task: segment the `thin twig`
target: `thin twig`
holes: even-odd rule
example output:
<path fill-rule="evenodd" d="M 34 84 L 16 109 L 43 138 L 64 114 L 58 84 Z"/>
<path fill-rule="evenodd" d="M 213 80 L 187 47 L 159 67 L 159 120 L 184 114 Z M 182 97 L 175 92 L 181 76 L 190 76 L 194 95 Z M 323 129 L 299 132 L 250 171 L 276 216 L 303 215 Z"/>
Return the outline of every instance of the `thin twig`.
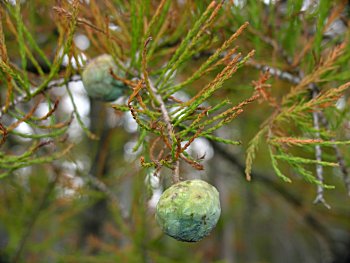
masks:
<path fill-rule="evenodd" d="M 175 166 L 173 177 L 174 182 L 176 183 L 180 181 L 180 177 L 179 172 L 180 163 L 179 160 L 177 160 Z"/>
<path fill-rule="evenodd" d="M 152 40 L 149 37 L 144 44 L 144 49 L 142 53 L 143 57 L 142 61 L 143 67 L 143 77 L 152 97 L 159 106 L 162 114 L 163 119 L 166 125 L 167 130 L 169 139 L 171 145 L 177 144 L 176 139 L 176 138 L 168 111 L 166 107 L 166 105 L 162 98 L 158 93 L 157 90 L 151 80 L 149 79 L 147 70 L 146 57 L 146 51 L 148 43 Z M 173 180 L 175 184 L 176 183 L 180 181 L 179 174 L 179 160 L 176 160 L 175 165 L 173 176 Z"/>
<path fill-rule="evenodd" d="M 172 144 L 176 143 L 176 139 L 172 124 L 171 125 L 171 120 L 165 104 L 161 96 L 158 94 L 156 89 L 151 81 L 149 81 L 150 87 L 150 88 L 153 92 L 153 94 L 155 98 L 160 105 L 160 109 L 162 113 L 163 118 L 167 128 L 170 143 Z M 177 160 L 175 164 L 174 174 L 173 175 L 173 179 L 174 183 L 176 183 L 180 181 L 179 174 L 179 161 Z"/>
<path fill-rule="evenodd" d="M 330 253 L 334 256 L 337 254 L 337 248 L 335 245 L 334 238 L 326 225 L 323 224 L 319 217 L 318 217 L 311 212 L 304 209 L 304 205 L 298 196 L 294 194 L 287 189 L 283 187 L 271 178 L 273 177 L 268 174 L 264 174 L 257 172 L 252 172 L 252 176 L 255 178 L 255 182 L 260 182 L 268 188 L 280 195 L 285 201 L 293 207 L 298 214 L 300 214 L 306 224 L 321 237 L 326 243 Z M 214 152 L 222 156 L 222 157 L 236 168 L 245 179 L 245 171 L 246 167 L 242 164 L 236 156 L 228 151 L 221 145 L 215 142 L 210 140 L 211 145 L 214 149 Z"/>
<path fill-rule="evenodd" d="M 17 105 L 20 103 L 28 101 L 28 100 L 32 98 L 25 95 L 22 95 L 15 98 L 15 99 L 11 101 L 7 107 L 5 106 L 1 107 L 0 110 L 0 119 L 1 119 L 8 109 Z M 51 83 L 46 87 L 45 91 L 50 89 L 53 88 L 62 86 L 66 84 L 66 82 L 64 78 L 62 78 L 60 79 L 49 82 Z M 74 75 L 70 77 L 69 82 L 74 82 L 82 80 L 80 79 L 82 78 L 78 75 Z M 36 87 L 34 88 L 32 88 L 30 94 L 35 93 L 36 93 Z"/>
<path fill-rule="evenodd" d="M 299 84 L 302 80 L 302 78 L 287 72 L 255 62 L 252 60 L 248 60 L 247 64 L 264 71 L 268 70 L 272 75 L 277 77 L 280 79 L 285 80 L 293 84 Z M 337 159 L 342 171 L 344 183 L 347 189 L 348 194 L 350 197 L 350 179 L 348 171 L 345 162 L 337 145 L 332 145 L 335 150 Z M 314 111 L 312 114 L 314 127 L 316 131 L 315 134 L 317 140 L 320 140 L 320 122 L 321 112 Z M 331 208 L 329 204 L 327 204 L 324 198 L 324 189 L 322 185 L 317 185 L 317 195 L 313 203 L 321 203 L 329 209 Z M 316 166 L 316 176 L 319 181 L 323 183 L 323 169 L 322 165 L 318 164 Z M 319 89 L 315 83 L 308 84 L 309 85 L 313 99 L 317 97 L 319 93 Z M 320 145 L 315 145 L 315 156 L 317 161 L 322 161 L 322 149 Z M 335 141 L 333 137 L 331 140 Z"/>
<path fill-rule="evenodd" d="M 105 35 L 109 38 L 113 39 L 121 48 L 124 44 L 121 40 L 114 36 L 109 34 L 107 30 L 103 30 L 84 18 L 77 17 L 76 20 L 77 23 L 83 25 L 87 26 L 91 28 L 97 32 L 101 33 Z M 63 8 L 58 6 L 54 6 L 53 9 L 55 11 L 60 15 L 65 15 L 68 19 L 72 19 L 73 15 L 72 13 L 68 11 Z"/>
<path fill-rule="evenodd" d="M 268 71 L 271 75 L 283 80 L 285 80 L 291 83 L 295 84 L 299 84 L 301 81 L 300 77 L 272 66 L 267 65 L 259 63 L 252 59 L 248 59 L 250 60 L 247 60 L 246 65 L 253 67 L 259 70 L 261 70 L 265 72 Z M 227 59 L 227 55 L 230 53 L 225 51 L 221 53 L 219 57 L 222 59 Z M 214 54 L 214 52 L 204 52 L 199 55 L 199 57 L 204 56 L 210 56 Z M 231 59 L 237 56 L 237 53 L 233 53 L 230 57 Z"/>
<path fill-rule="evenodd" d="M 270 74 L 279 78 L 280 79 L 285 80 L 293 84 L 300 84 L 303 78 L 281 70 L 277 68 L 270 67 L 256 62 L 252 60 L 248 60 L 247 64 L 264 71 L 269 70 Z M 350 178 L 347 171 L 345 163 L 337 146 L 333 145 L 336 152 L 337 158 L 342 170 L 344 182 L 348 191 L 349 196 L 350 194 Z M 317 195 L 313 203 L 321 203 L 329 209 L 331 208 L 329 204 L 327 204 L 324 198 L 324 189 L 322 185 L 317 185 Z M 320 112 L 314 111 L 313 114 L 313 121 L 314 127 L 316 131 L 315 133 L 316 139 L 320 139 Z M 322 165 L 318 164 L 316 166 L 316 176 L 319 181 L 323 183 L 323 169 Z M 309 86 L 311 90 L 312 96 L 313 99 L 317 97 L 319 93 L 319 89 L 315 83 L 311 83 Z M 315 156 L 317 161 L 322 161 L 322 149 L 320 145 L 315 145 Z M 301 76 L 303 74 L 299 71 Z"/>
<path fill-rule="evenodd" d="M 350 179 L 349 172 L 344 159 L 338 145 L 333 144 L 333 146 L 332 146 L 335 151 L 336 157 L 340 167 L 341 173 L 342 171 L 343 179 L 347 191 L 348 196 L 350 196 Z M 329 128 L 329 123 L 324 114 L 320 113 L 321 120 L 324 126 L 328 128 Z M 334 137 L 329 140 L 334 141 L 335 141 Z"/>
<path fill-rule="evenodd" d="M 283 71 L 275 67 L 270 66 L 258 63 L 251 59 L 247 61 L 246 65 L 248 65 L 260 70 L 265 71 L 263 72 L 269 71 L 270 74 L 282 80 L 285 80 L 291 83 L 295 84 L 299 84 L 301 81 L 301 79 L 297 76 L 295 76 L 295 75 L 285 71 Z"/>
<path fill-rule="evenodd" d="M 324 196 L 324 187 L 320 184 L 318 185 L 317 186 L 317 193 L 316 197 L 314 201 L 315 204 L 320 203 L 322 203 L 325 207 L 329 209 L 331 208 L 329 204 L 325 201 Z M 315 133 L 316 139 L 320 139 L 320 131 L 319 133 L 320 127 L 319 112 L 315 111 L 314 110 L 312 114 L 313 116 L 313 121 L 314 127 L 316 131 Z M 316 178 L 323 184 L 324 179 L 323 176 L 323 166 L 319 164 L 316 164 Z M 322 151 L 321 146 L 317 144 L 316 146 L 315 144 L 315 156 L 317 161 L 321 162 L 322 160 Z M 313 83 L 310 86 L 312 94 L 312 98 L 315 99 L 318 95 L 319 94 L 319 90 L 317 86 Z"/>

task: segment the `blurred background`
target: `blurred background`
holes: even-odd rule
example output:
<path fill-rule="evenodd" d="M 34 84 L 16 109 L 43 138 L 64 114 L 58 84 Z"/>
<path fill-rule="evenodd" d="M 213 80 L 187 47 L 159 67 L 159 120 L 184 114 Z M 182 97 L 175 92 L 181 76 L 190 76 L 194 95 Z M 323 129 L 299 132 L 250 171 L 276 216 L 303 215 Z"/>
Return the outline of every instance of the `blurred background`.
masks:
<path fill-rule="evenodd" d="M 350 262 L 350 200 L 339 168 L 326 168 L 324 174 L 326 182 L 336 187 L 325 191 L 325 197 L 331 209 L 313 204 L 316 194 L 316 187 L 305 182 L 290 172 L 294 182 L 288 185 L 275 175 L 263 141 L 258 151 L 253 166 L 251 183 L 245 179 L 245 153 L 249 142 L 273 111 L 266 103 L 255 102 L 247 107 L 242 115 L 216 132 L 218 136 L 241 141 L 242 145 L 234 146 L 197 138 L 189 148 L 190 156 L 203 157 L 204 170 L 199 171 L 182 162 L 179 173 L 183 179 L 201 178 L 216 186 L 220 193 L 222 214 L 217 226 L 208 238 L 196 243 L 185 243 L 177 241 L 163 234 L 154 219 L 155 206 L 161 194 L 171 183 L 171 171 L 163 169 L 156 177 L 154 169 L 141 167 L 140 159 L 150 148 L 145 143 L 137 152 L 133 151 L 140 135 L 138 126 L 129 112 L 115 111 L 109 103 L 92 100 L 87 96 L 80 78 L 81 69 L 86 62 L 97 55 L 114 52 L 126 64 L 131 63 L 131 45 L 134 6 L 146 6 L 141 20 L 149 21 L 161 1 L 86 0 L 80 2 L 78 15 L 79 19 L 72 41 L 74 56 L 65 55 L 55 77 L 55 81 L 65 77 L 67 64 L 73 65 L 76 71 L 66 86 L 55 85 L 44 95 L 59 101 L 55 114 L 55 121 L 65 121 L 74 115 L 54 145 L 49 144 L 39 150 L 42 157 L 66 148 L 69 143 L 76 144 L 69 152 L 52 161 L 20 167 L 0 180 L 0 262 L 240 262 L 244 263 L 283 262 L 328 262 L 341 263 Z M 299 72 L 310 73 L 324 53 L 338 44 L 349 39 L 349 25 L 350 5 L 349 1 L 273 1 L 227 0 L 218 18 L 208 33 L 212 41 L 208 48 L 194 55 L 186 66 L 177 71 L 175 81 L 179 82 L 194 73 L 213 51 L 246 21 L 251 24 L 233 44 L 239 46 L 239 51 L 246 54 L 253 49 L 257 51 L 253 60 L 237 71 L 207 103 L 215 106 L 225 98 L 236 104 L 248 98 L 253 92 L 252 80 L 257 80 L 265 66 L 299 77 Z M 23 22 L 37 44 L 37 49 L 28 44 L 35 54 L 41 50 L 51 62 L 62 51 L 60 44 L 65 30 L 62 20 L 69 21 L 70 14 L 61 10 L 70 10 L 73 1 L 18 0 L 0 3 L 2 28 L 8 57 L 15 68 L 21 66 L 16 13 L 19 7 Z M 163 27 L 157 29 L 165 32 L 155 48 L 150 70 L 155 71 L 164 64 L 199 16 L 211 1 L 179 0 L 169 1 L 169 9 Z M 48 134 L 40 126 L 24 121 L 19 123 L 1 147 L 1 158 L 8 154 L 21 155 L 39 138 L 28 135 Z M 343 96 L 336 104 L 344 120 L 337 131 L 345 141 L 350 139 L 349 96 Z M 349 48 L 345 49 L 336 79 L 326 80 L 320 84 L 337 87 L 349 79 Z M 40 55 L 35 58 L 43 72 L 38 72 L 38 66 L 29 59 L 25 69 L 34 87 L 50 70 Z M 294 84 L 271 71 L 271 92 L 277 100 L 287 93 Z M 215 71 L 174 95 L 185 102 L 219 73 Z M 17 104 L 12 114 L 3 114 L 0 121 L 4 125 L 10 125 L 31 109 L 32 101 Z M 41 100 L 33 114 L 39 119 L 52 109 L 48 100 Z M 106 35 L 95 29 L 101 28 L 118 39 L 122 51 L 113 51 Z M 1 104 L 5 106 L 6 88 L 5 73 L 0 80 Z M 314 38 L 321 39 L 304 54 L 302 49 Z M 349 148 L 345 146 L 342 151 L 346 165 L 350 162 Z M 127 100 L 125 96 L 112 104 L 125 104 Z M 85 128 L 97 136 L 99 140 L 91 139 Z M 288 173 L 289 168 L 281 166 Z"/>

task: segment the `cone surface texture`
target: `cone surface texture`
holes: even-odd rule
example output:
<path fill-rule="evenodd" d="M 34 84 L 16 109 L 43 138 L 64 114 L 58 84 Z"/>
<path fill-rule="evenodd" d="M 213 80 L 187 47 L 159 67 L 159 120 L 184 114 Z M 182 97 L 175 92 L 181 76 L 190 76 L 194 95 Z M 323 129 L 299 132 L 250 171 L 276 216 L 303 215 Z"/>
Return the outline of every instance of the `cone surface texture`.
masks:
<path fill-rule="evenodd" d="M 125 76 L 118 69 L 111 55 L 105 54 L 97 57 L 90 61 L 85 68 L 82 74 L 82 80 L 86 91 L 89 96 L 94 99 L 105 101 L 113 101 L 117 99 L 123 95 L 127 88 L 123 83 L 113 78 L 110 72 L 112 70 L 114 74 L 118 75 L 120 78 Z"/>
<path fill-rule="evenodd" d="M 188 180 L 173 185 L 163 193 L 156 207 L 156 220 L 164 232 L 170 236 L 180 241 L 193 242 L 199 241 L 210 233 L 217 223 L 220 216 L 221 211 L 219 198 L 219 194 L 215 187 L 202 180 Z"/>

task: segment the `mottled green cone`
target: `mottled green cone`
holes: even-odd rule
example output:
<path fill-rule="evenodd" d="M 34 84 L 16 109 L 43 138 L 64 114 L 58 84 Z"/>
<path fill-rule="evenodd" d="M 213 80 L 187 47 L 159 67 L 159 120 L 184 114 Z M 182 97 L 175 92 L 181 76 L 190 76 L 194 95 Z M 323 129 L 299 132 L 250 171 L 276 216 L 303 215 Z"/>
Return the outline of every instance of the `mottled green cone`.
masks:
<path fill-rule="evenodd" d="M 219 198 L 219 194 L 215 187 L 202 180 L 190 180 L 171 185 L 162 195 L 157 205 L 156 212 L 156 220 L 164 232 L 169 235 L 180 241 L 193 242 L 199 241 L 210 233 L 217 223 L 220 216 L 221 211 Z"/>
<path fill-rule="evenodd" d="M 94 99 L 106 101 L 112 101 L 117 99 L 123 95 L 128 87 L 121 82 L 113 78 L 113 77 L 110 73 L 110 69 L 119 76 L 123 77 L 123 75 L 118 68 L 114 62 L 113 57 L 107 54 L 105 54 L 97 57 L 89 62 L 85 68 L 82 74 L 82 80 L 86 91 L 89 96 Z"/>

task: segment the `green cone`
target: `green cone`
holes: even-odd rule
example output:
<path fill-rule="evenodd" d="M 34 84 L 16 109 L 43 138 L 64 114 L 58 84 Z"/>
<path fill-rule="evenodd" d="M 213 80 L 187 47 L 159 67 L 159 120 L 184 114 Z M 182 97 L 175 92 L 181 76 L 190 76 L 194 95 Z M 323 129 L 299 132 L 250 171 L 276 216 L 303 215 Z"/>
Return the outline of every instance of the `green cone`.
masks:
<path fill-rule="evenodd" d="M 220 216 L 221 211 L 219 198 L 219 194 L 215 187 L 202 180 L 187 180 L 173 185 L 163 193 L 156 207 L 156 220 L 164 232 L 170 236 L 180 241 L 193 242 L 199 241 L 210 233 L 217 223 Z"/>
<path fill-rule="evenodd" d="M 105 54 L 97 57 L 90 61 L 85 68 L 82 74 L 82 80 L 86 91 L 89 96 L 94 99 L 105 101 L 112 101 L 117 99 L 122 96 L 128 87 L 121 82 L 114 79 L 110 73 L 110 69 L 119 76 L 123 77 L 124 75 L 118 68 L 114 62 L 113 57 L 107 54 Z"/>

